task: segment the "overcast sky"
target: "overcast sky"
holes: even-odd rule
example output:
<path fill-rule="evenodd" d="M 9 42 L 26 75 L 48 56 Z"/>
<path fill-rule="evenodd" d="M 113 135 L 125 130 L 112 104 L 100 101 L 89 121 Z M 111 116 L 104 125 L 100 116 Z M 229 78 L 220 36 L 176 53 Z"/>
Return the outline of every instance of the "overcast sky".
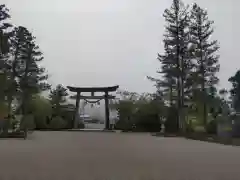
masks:
<path fill-rule="evenodd" d="M 139 92 L 148 92 L 154 91 L 153 84 L 146 79 L 147 75 L 155 76 L 155 70 L 161 66 L 156 59 L 157 52 L 163 52 L 162 45 L 162 37 L 164 30 L 164 20 L 162 16 L 164 9 L 168 8 L 171 4 L 172 0 L 1 0 L 0 4 L 5 3 L 10 10 L 14 24 L 25 26 L 31 30 L 36 37 L 45 58 L 43 63 L 50 75 L 50 82 L 54 85 L 60 83 L 65 85 L 88 86 L 109 86 L 117 84 L 123 89 Z M 239 46 L 240 39 L 239 35 L 240 26 L 239 22 L 240 12 L 238 12 L 240 2 L 236 0 L 184 0 L 185 3 L 197 2 L 204 8 L 208 9 L 210 18 L 215 21 L 215 31 L 214 38 L 219 40 L 221 46 L 220 53 L 221 70 L 219 74 L 221 87 L 229 87 L 227 80 L 240 67 Z"/>

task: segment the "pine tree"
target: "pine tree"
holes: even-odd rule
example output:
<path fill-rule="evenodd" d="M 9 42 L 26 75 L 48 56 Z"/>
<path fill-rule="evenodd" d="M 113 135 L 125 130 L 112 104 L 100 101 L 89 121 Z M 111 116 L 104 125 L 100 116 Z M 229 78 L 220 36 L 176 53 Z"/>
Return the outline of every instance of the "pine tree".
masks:
<path fill-rule="evenodd" d="M 190 25 L 191 43 L 194 48 L 193 53 L 194 60 L 194 64 L 196 71 L 196 79 L 195 83 L 198 90 L 200 90 L 201 94 L 200 98 L 203 102 L 203 122 L 205 126 L 207 122 L 207 98 L 206 94 L 208 89 L 213 89 L 218 82 L 218 77 L 217 79 L 216 74 L 219 70 L 219 66 L 218 62 L 219 56 L 215 54 L 219 50 L 218 41 L 212 41 L 211 38 L 214 31 L 212 27 L 213 21 L 209 20 L 207 11 L 203 9 L 196 4 L 194 4 L 191 11 L 191 21 Z"/>
<path fill-rule="evenodd" d="M 176 76 L 177 78 L 176 70 L 174 67 L 175 64 L 174 57 L 171 51 L 168 46 L 165 45 L 165 54 L 163 55 L 158 54 L 158 60 L 161 62 L 162 66 L 162 70 L 160 71 L 158 71 L 158 73 L 163 74 L 163 79 L 158 81 L 157 84 L 158 89 L 163 89 L 163 95 L 167 101 L 168 102 L 169 102 L 170 107 L 172 107 L 176 105 L 176 81 L 177 83 Z"/>
<path fill-rule="evenodd" d="M 13 74 L 13 78 L 16 78 L 19 85 L 19 88 L 22 105 L 21 104 L 22 113 L 26 115 L 27 111 L 26 108 L 29 101 L 33 94 L 39 93 L 43 91 L 48 90 L 50 87 L 46 81 L 48 77 L 45 73 L 45 68 L 40 67 L 39 63 L 43 60 L 42 53 L 39 48 L 36 44 L 35 38 L 26 28 L 22 27 L 15 28 L 13 39 L 12 37 L 13 49 L 14 59 L 12 63 Z"/>
<path fill-rule="evenodd" d="M 22 53 L 24 45 L 26 42 L 26 34 L 23 33 L 27 32 L 26 28 L 19 26 L 21 27 L 16 27 L 12 30 L 9 38 L 10 44 L 10 57 L 12 57 L 8 59 L 7 62 L 9 68 L 8 73 L 8 79 L 9 79 L 8 83 L 7 96 L 8 104 L 8 108 L 9 114 L 11 114 L 12 100 L 13 102 L 14 98 L 18 98 L 18 100 L 20 95 L 19 78 L 17 72 L 18 66 L 21 60 Z"/>
<path fill-rule="evenodd" d="M 9 51 L 9 46 L 8 42 L 9 36 L 10 33 L 7 30 L 11 27 L 13 26 L 11 24 L 7 22 L 10 18 L 9 11 L 6 7 L 5 5 L 0 5 L 0 58 L 3 58 L 3 55 L 6 55 Z"/>
<path fill-rule="evenodd" d="M 9 38 L 11 33 L 11 29 L 9 29 L 13 26 L 7 21 L 11 18 L 8 10 L 5 5 L 0 5 L 0 95 L 1 103 L 2 101 L 5 105 L 5 101 L 8 95 L 8 91 L 10 82 L 9 79 L 10 67 L 8 63 L 8 59 L 10 58 L 9 50 L 10 52 L 10 45 Z"/>
<path fill-rule="evenodd" d="M 166 28 L 166 32 L 164 36 L 165 52 L 164 56 L 159 55 L 159 59 L 163 66 L 161 72 L 165 74 L 164 76 L 166 80 L 165 82 L 172 83 L 176 81 L 177 99 L 178 116 L 180 125 L 184 129 L 184 118 L 182 113 L 183 111 L 185 92 L 185 85 L 187 81 L 187 76 L 191 62 L 188 57 L 188 51 L 189 35 L 188 28 L 189 22 L 187 8 L 180 0 L 173 0 L 173 3 L 170 9 L 166 9 L 164 13 L 164 17 L 167 23 Z"/>

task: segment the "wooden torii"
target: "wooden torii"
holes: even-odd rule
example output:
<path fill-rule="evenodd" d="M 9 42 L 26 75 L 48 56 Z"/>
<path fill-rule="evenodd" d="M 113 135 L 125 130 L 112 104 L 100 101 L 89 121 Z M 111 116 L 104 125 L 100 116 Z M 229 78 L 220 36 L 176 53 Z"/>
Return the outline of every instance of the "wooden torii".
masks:
<path fill-rule="evenodd" d="M 105 114 L 106 120 L 105 125 L 105 129 L 110 129 L 110 122 L 109 115 L 110 117 L 109 108 L 109 99 L 113 99 L 116 97 L 108 94 L 110 93 L 108 92 L 115 92 L 119 87 L 120 86 L 102 87 L 77 87 L 67 86 L 67 87 L 71 92 L 75 92 L 77 93 L 76 98 L 76 106 L 74 120 L 74 128 L 77 128 L 78 126 L 78 117 L 76 116 L 79 116 L 78 111 L 79 111 L 80 99 L 89 100 L 87 99 L 96 100 L 100 100 L 104 99 L 105 101 Z M 81 93 L 83 92 L 90 92 L 91 94 L 91 96 L 82 96 Z M 106 93 L 102 96 L 95 96 L 94 93 L 96 92 L 99 92 Z"/>

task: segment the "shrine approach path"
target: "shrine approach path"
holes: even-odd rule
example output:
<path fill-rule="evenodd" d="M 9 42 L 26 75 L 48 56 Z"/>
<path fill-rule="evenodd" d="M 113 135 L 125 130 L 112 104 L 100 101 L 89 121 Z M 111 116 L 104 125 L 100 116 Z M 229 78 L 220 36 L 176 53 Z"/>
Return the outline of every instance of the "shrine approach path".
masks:
<path fill-rule="evenodd" d="M 57 179 L 58 180 L 89 180 L 119 180 L 117 179 L 126 180 L 196 180 L 237 180 L 240 176 L 240 148 L 183 139 L 181 138 L 164 138 L 154 137 L 148 134 L 120 133 L 86 132 L 35 132 L 26 140 L 0 140 L 0 158 L 1 162 L 0 177 L 2 179 L 49 180 Z"/>

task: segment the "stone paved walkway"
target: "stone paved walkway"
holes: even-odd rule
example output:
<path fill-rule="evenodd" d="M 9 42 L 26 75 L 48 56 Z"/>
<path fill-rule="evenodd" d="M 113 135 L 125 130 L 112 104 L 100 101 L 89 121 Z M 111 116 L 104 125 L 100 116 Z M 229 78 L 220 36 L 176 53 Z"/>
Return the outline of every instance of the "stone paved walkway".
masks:
<path fill-rule="evenodd" d="M 176 138 L 161 138 L 153 137 L 147 134 L 115 133 L 85 132 L 35 132 L 31 135 L 29 140 L 0 140 L 0 179 L 19 180 L 90 180 L 155 180 L 240 180 L 240 148 L 207 143 Z"/>

